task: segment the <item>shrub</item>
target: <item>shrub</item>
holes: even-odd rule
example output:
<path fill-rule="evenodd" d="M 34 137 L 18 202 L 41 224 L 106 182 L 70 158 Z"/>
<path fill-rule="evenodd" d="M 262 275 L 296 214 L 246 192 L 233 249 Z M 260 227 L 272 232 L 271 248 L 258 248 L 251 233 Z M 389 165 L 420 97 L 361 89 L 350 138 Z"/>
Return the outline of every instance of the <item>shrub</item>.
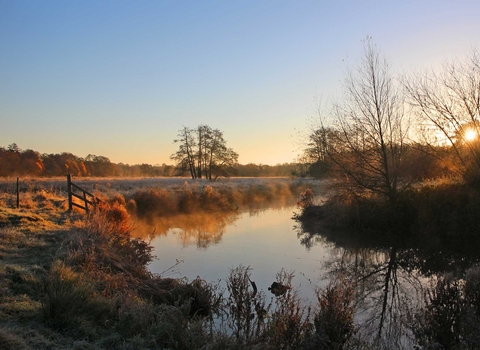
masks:
<path fill-rule="evenodd" d="M 300 198 L 297 203 L 298 207 L 303 210 L 312 206 L 313 205 L 314 193 L 312 189 L 309 188 L 304 191 L 301 194 Z"/>
<path fill-rule="evenodd" d="M 152 252 L 153 247 L 143 240 L 136 238 L 132 238 L 129 234 L 132 227 L 129 221 L 129 217 L 124 207 L 115 202 L 111 204 L 102 202 L 88 217 L 85 223 L 73 238 L 69 245 L 69 252 L 65 259 L 67 265 L 81 267 L 95 283 L 95 288 L 105 296 L 114 295 L 119 291 L 135 288 L 144 280 L 149 279 L 151 275 L 146 266 L 153 260 Z"/>
<path fill-rule="evenodd" d="M 90 232 L 100 236 L 129 236 L 129 235 L 133 228 L 129 220 L 129 215 L 125 207 L 115 200 L 113 203 L 104 202 L 100 202 L 89 215 L 88 219 L 86 220 L 85 229 Z"/>

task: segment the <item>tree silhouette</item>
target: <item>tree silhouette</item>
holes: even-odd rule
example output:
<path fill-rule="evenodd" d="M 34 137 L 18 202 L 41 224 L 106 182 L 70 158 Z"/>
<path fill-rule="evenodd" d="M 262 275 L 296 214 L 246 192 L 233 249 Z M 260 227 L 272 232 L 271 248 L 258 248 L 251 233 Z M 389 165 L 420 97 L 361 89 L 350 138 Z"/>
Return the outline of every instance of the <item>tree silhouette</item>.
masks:
<path fill-rule="evenodd" d="M 230 176 L 234 171 L 234 167 L 237 163 L 238 159 L 238 154 L 228 147 L 221 131 L 217 129 L 213 129 L 206 125 L 201 125 L 194 129 L 186 127 L 178 131 L 178 139 L 174 139 L 174 143 L 179 143 L 179 148 L 177 152 L 172 154 L 170 158 L 176 162 L 176 169 L 178 174 L 189 174 L 194 179 L 206 178 L 210 180 L 214 180 L 220 176 Z"/>
<path fill-rule="evenodd" d="M 359 191 L 369 191 L 386 197 L 393 206 L 397 200 L 398 194 L 410 186 L 408 179 L 399 176 L 403 165 L 408 128 L 408 124 L 403 108 L 403 100 L 391 76 L 388 63 L 378 52 L 368 39 L 365 43 L 363 58 L 359 66 L 348 74 L 345 83 L 345 97 L 342 103 L 334 106 L 335 127 L 338 132 L 333 134 L 337 138 L 327 150 L 329 157 L 342 173 L 344 179 L 348 179 L 348 186 Z"/>
<path fill-rule="evenodd" d="M 404 84 L 418 118 L 421 122 L 425 143 L 431 146 L 431 150 L 437 154 L 443 149 L 437 146 L 447 146 L 453 149 L 457 162 L 457 172 L 470 182 L 480 181 L 480 144 L 478 135 L 480 135 L 480 54 L 475 51 L 464 61 L 456 60 L 446 64 L 441 72 L 429 72 L 409 78 Z M 464 137 L 467 130 L 478 137 Z"/>

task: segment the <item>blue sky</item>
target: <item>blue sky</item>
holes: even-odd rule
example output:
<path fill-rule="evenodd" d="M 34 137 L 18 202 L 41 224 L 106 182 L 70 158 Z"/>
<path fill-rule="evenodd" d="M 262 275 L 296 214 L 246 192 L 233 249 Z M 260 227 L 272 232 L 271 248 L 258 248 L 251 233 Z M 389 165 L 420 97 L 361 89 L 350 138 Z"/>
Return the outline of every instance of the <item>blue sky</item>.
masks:
<path fill-rule="evenodd" d="M 182 126 L 194 127 L 203 124 L 222 130 L 229 146 L 240 154 L 239 162 L 273 164 L 293 161 L 299 152 L 296 140 L 297 130 L 304 130 L 313 113 L 314 99 L 318 97 L 325 101 L 339 97 L 346 68 L 355 65 L 362 52 L 362 40 L 370 36 L 398 73 L 438 66 L 442 61 L 456 57 L 464 57 L 480 44 L 480 1 L 280 1 L 160 1 L 13 1 L 0 0 L 0 147 L 16 142 L 22 149 L 33 149 L 43 153 L 70 152 L 82 157 L 93 154 L 109 157 L 113 162 L 158 164 L 171 162 L 168 157 L 177 149 L 173 141 Z"/>

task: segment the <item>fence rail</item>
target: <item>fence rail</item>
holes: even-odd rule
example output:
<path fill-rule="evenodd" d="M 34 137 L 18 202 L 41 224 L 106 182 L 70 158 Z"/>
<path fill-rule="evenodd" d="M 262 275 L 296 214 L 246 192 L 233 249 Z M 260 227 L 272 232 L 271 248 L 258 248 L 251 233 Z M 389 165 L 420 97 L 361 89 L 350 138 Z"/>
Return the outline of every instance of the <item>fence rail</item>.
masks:
<path fill-rule="evenodd" d="M 75 207 L 85 210 L 88 213 L 90 209 L 88 208 L 97 205 L 101 200 L 95 196 L 81 187 L 75 184 L 71 180 L 71 176 L 69 173 L 67 176 L 68 199 L 69 205 L 69 211 L 72 211 L 74 206 Z M 79 204 L 73 200 L 74 197 L 79 199 L 85 204 Z"/>

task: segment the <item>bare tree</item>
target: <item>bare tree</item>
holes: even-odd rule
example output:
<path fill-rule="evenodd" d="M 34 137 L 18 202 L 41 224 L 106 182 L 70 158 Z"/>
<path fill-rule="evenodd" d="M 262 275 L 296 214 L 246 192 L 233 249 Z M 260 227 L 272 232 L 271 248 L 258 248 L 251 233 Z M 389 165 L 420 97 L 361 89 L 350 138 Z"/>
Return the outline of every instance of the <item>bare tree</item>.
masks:
<path fill-rule="evenodd" d="M 430 145 L 432 150 L 437 151 L 443 149 L 438 146 L 447 146 L 452 149 L 458 163 L 457 171 L 468 180 L 478 181 L 480 177 L 480 59 L 478 51 L 474 51 L 465 61 L 455 60 L 445 64 L 442 71 L 438 73 L 432 71 L 407 79 L 404 84 L 410 99 L 410 103 L 414 106 L 426 134 L 425 142 Z"/>
<path fill-rule="evenodd" d="M 408 122 L 403 108 L 404 100 L 391 75 L 387 61 L 382 57 L 367 38 L 364 48 L 364 55 L 359 66 L 348 74 L 344 84 L 345 94 L 343 103 L 334 106 L 334 112 L 335 126 L 338 132 L 334 134 L 338 139 L 332 143 L 333 147 L 328 149 L 329 158 L 337 165 L 351 186 L 359 191 L 368 191 L 379 194 L 387 198 L 391 204 L 395 203 L 400 192 L 406 189 L 410 184 L 409 180 L 399 177 L 403 163 L 408 129 Z"/>
<path fill-rule="evenodd" d="M 176 168 L 180 173 L 189 172 L 193 180 L 197 178 L 197 169 L 195 165 L 195 156 L 194 152 L 195 142 L 195 138 L 193 132 L 190 128 L 185 127 L 179 131 L 178 136 L 179 138 L 174 140 L 174 143 L 179 143 L 179 150 L 174 154 L 169 157 L 177 163 Z"/>

